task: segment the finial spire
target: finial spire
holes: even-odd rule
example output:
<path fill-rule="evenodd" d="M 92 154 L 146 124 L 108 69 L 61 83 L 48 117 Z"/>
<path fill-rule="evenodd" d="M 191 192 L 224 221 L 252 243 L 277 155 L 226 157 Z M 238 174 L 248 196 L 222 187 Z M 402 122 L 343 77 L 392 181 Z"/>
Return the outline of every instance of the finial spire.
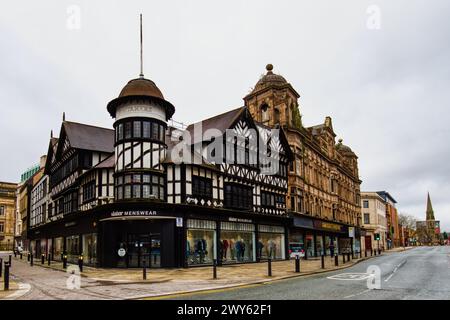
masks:
<path fill-rule="evenodd" d="M 142 14 L 140 14 L 140 74 L 140 78 L 144 78 L 143 69 L 143 39 L 142 22 Z"/>
<path fill-rule="evenodd" d="M 50 135 L 51 138 L 53 138 L 53 130 L 51 130 Z"/>
<path fill-rule="evenodd" d="M 62 120 L 64 123 L 65 119 L 65 112 L 63 112 L 63 116 Z"/>
<path fill-rule="evenodd" d="M 433 210 L 431 201 L 429 192 L 428 191 L 427 200 L 427 205 L 426 216 L 426 220 L 435 220 L 434 216 L 434 212 Z"/>

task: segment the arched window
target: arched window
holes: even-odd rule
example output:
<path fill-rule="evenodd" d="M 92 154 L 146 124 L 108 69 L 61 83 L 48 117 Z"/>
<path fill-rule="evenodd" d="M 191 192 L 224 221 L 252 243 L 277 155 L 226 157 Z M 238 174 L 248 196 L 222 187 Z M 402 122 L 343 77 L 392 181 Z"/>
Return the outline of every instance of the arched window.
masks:
<path fill-rule="evenodd" d="M 261 121 L 262 123 L 266 123 L 268 122 L 270 117 L 269 116 L 269 111 L 268 113 L 269 106 L 267 104 L 263 104 L 260 109 L 261 115 Z"/>

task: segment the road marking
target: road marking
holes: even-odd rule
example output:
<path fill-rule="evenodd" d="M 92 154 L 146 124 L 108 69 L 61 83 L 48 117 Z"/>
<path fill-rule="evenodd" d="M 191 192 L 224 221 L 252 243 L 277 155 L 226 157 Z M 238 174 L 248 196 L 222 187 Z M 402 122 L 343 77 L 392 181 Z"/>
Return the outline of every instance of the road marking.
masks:
<path fill-rule="evenodd" d="M 393 271 L 384 281 L 387 282 L 392 278 L 399 268 L 405 264 L 406 262 L 406 260 L 403 260 L 400 264 L 395 267 Z"/>
<path fill-rule="evenodd" d="M 346 296 L 343 298 L 346 299 L 351 298 L 365 293 L 370 291 L 373 289 L 367 289 L 363 291 L 358 293 Z"/>
<path fill-rule="evenodd" d="M 335 280 L 354 281 L 358 281 L 367 279 L 371 277 L 373 275 L 366 273 L 341 273 L 343 274 L 334 275 L 326 278 L 328 279 Z"/>
<path fill-rule="evenodd" d="M 6 296 L 4 300 L 15 300 L 15 299 L 24 295 L 30 291 L 31 289 L 31 288 L 30 284 L 26 283 L 18 283 L 19 289 L 13 293 L 7 296 Z"/>
<path fill-rule="evenodd" d="M 158 300 L 178 298 L 178 297 L 196 295 L 204 295 L 208 294 L 221 293 L 238 289 L 243 289 L 256 287 L 264 285 L 262 284 L 250 284 L 248 285 L 238 286 L 234 287 L 222 288 L 211 289 L 205 288 L 207 289 L 201 289 L 196 291 L 184 292 L 170 294 L 154 296 L 141 297 L 131 298 L 126 298 L 129 299 L 153 300 Z"/>

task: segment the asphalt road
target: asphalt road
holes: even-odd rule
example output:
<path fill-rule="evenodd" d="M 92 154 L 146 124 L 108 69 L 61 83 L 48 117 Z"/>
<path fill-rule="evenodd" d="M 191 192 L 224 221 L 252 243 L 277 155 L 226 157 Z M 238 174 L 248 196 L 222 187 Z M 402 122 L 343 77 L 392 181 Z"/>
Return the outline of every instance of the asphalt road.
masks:
<path fill-rule="evenodd" d="M 354 300 L 363 299 L 391 300 L 432 299 L 450 299 L 450 246 L 445 247 L 420 247 L 398 253 L 387 253 L 367 260 L 347 269 L 305 277 L 293 278 L 265 284 L 206 293 L 188 294 L 170 298 L 180 300 L 198 300 L 202 299 L 215 300 L 228 299 L 232 300 L 261 299 L 300 299 L 304 300 L 337 299 L 350 299 Z M 369 274 L 373 274 L 373 270 L 379 270 L 380 277 L 373 276 L 369 278 Z M 368 288 L 368 278 L 372 289 Z M 379 289 L 375 288 L 378 280 Z"/>
<path fill-rule="evenodd" d="M 249 286 L 229 289 L 171 296 L 166 298 L 181 300 L 191 300 L 206 299 L 217 300 L 226 299 L 235 300 L 258 299 L 311 299 L 315 300 L 328 299 L 450 299 L 450 247 L 421 247 L 398 253 L 387 253 L 367 260 L 352 267 L 336 271 Z M 17 299 L 23 300 L 50 299 L 81 299 L 85 300 L 106 299 L 132 299 L 136 297 L 142 297 L 151 293 L 161 293 L 173 290 L 173 284 L 169 282 L 156 285 L 140 284 L 117 284 L 113 285 L 86 278 L 81 278 L 81 289 L 69 289 L 66 282 L 71 275 L 63 272 L 51 270 L 37 266 L 31 267 L 25 261 L 14 260 L 11 272 L 14 281 L 28 285 L 28 290 Z M 379 277 L 368 277 L 371 270 L 379 270 Z M 367 284 L 376 285 L 375 279 L 379 280 L 379 289 L 369 289 Z"/>

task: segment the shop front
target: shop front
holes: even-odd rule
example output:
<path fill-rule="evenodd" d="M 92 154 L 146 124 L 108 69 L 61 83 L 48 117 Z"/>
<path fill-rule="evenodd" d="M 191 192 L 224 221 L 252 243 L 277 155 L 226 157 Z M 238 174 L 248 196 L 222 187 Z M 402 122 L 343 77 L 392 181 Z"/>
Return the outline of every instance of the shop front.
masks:
<path fill-rule="evenodd" d="M 57 221 L 48 227 L 39 229 L 39 236 L 35 233 L 30 233 L 36 238 L 31 241 L 33 252 L 49 252 L 53 260 L 60 261 L 65 254 L 69 263 L 76 264 L 81 254 L 85 265 L 110 268 L 150 268 L 190 267 L 212 265 L 215 259 L 219 265 L 243 263 L 252 263 L 269 259 L 276 260 L 287 259 L 287 230 L 290 220 L 286 217 L 262 217 L 255 214 L 238 212 L 234 215 L 230 210 L 176 206 L 155 206 L 150 210 L 137 206 L 134 210 L 125 205 L 119 206 L 117 204 L 82 217 L 74 215 L 71 220 Z"/>
<path fill-rule="evenodd" d="M 348 226 L 340 224 L 312 218 L 307 217 L 295 216 L 293 220 L 289 235 L 289 252 L 303 251 L 306 259 L 310 257 L 317 257 L 322 255 L 333 256 L 337 253 L 351 248 L 352 243 L 348 237 Z"/>
<path fill-rule="evenodd" d="M 219 219 L 215 220 L 209 220 L 201 219 L 195 215 L 195 217 L 186 219 L 186 266 L 211 265 L 216 258 L 219 265 L 256 262 L 269 259 L 276 260 L 281 260 L 286 258 L 286 225 L 273 225 L 264 221 L 259 221 L 252 219 L 237 218 L 232 216 L 223 216 Z"/>

